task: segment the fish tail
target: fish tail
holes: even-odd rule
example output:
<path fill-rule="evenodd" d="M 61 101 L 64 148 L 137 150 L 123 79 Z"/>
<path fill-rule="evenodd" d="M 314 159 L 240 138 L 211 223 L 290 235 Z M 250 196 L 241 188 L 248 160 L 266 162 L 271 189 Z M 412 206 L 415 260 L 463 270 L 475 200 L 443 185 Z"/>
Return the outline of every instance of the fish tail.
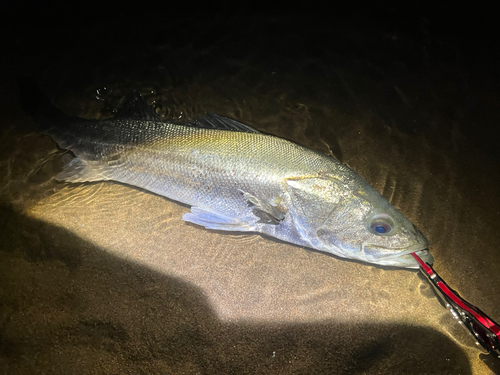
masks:
<path fill-rule="evenodd" d="M 91 161 L 78 157 L 73 157 L 69 154 L 66 154 L 63 159 L 65 163 L 63 170 L 54 178 L 57 180 L 69 182 L 84 182 L 105 181 L 111 179 L 108 175 L 110 171 L 109 167 L 106 163 L 95 161 Z"/>

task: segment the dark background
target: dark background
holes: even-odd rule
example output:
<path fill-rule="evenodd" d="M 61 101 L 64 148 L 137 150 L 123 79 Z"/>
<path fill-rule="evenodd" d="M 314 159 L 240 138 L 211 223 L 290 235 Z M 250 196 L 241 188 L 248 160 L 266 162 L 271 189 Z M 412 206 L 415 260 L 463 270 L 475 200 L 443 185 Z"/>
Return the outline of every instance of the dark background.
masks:
<path fill-rule="evenodd" d="M 398 121 L 404 131 L 425 131 L 434 116 L 433 108 L 419 108 L 418 99 L 438 95 L 443 125 L 435 132 L 446 137 L 453 121 L 468 140 L 489 156 L 499 159 L 497 122 L 499 77 L 498 70 L 498 34 L 495 16 L 499 9 L 498 4 L 488 6 L 474 5 L 368 4 L 364 2 L 351 2 L 326 8 L 319 3 L 277 5 L 273 3 L 247 2 L 212 2 L 201 4 L 175 2 L 151 3 L 86 2 L 78 4 L 63 2 L 7 2 L 2 5 L 3 59 L 11 63 L 6 68 L 6 76 L 30 75 L 31 70 L 45 73 L 38 76 L 48 86 L 83 87 L 92 79 L 104 86 L 140 77 L 159 87 L 181 84 L 201 72 L 207 75 L 228 72 L 228 61 L 236 61 L 272 69 L 291 70 L 296 62 L 308 59 L 323 62 L 323 70 L 311 64 L 304 73 L 319 81 L 324 80 L 333 66 L 349 68 L 352 73 L 366 76 L 382 85 L 390 85 L 404 76 L 412 90 L 413 109 L 403 115 L 419 120 L 410 130 Z M 363 101 L 392 112 L 390 98 L 383 97 L 373 104 L 373 98 L 358 91 L 358 102 L 333 91 L 331 100 L 344 107 L 355 107 Z M 443 97 L 444 92 L 432 92 L 426 82 L 432 82 L 433 86 L 456 86 L 447 88 L 451 97 Z M 385 116 L 399 116 L 401 113 L 384 113 Z M 244 77 L 249 81 L 257 77 Z"/>

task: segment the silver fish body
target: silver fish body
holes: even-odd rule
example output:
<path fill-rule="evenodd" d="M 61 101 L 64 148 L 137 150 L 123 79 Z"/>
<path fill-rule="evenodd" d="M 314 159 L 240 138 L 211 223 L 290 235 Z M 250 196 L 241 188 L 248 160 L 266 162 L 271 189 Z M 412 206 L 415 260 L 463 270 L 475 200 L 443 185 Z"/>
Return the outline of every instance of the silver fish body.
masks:
<path fill-rule="evenodd" d="M 163 122 L 143 104 L 142 99 L 134 97 L 116 117 L 101 121 L 84 120 L 56 122 L 45 121 L 44 131 L 51 135 L 61 148 L 70 150 L 75 155 L 57 178 L 70 182 L 101 181 L 112 180 L 139 187 L 191 206 L 191 211 L 183 216 L 184 220 L 212 229 L 234 231 L 259 232 L 289 242 L 327 252 L 338 256 L 376 264 L 412 268 L 419 267 L 409 253 L 416 251 L 430 264 L 433 260 L 427 250 L 428 242 L 419 230 L 360 176 L 345 165 L 326 155 L 274 136 L 263 134 L 247 126 L 221 116 L 213 115 L 185 125 Z"/>

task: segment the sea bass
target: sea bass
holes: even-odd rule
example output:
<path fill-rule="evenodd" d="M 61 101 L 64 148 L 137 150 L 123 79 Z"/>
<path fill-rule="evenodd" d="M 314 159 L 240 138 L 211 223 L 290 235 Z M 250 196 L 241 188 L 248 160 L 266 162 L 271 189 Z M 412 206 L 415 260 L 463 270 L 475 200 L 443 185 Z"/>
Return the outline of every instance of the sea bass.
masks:
<path fill-rule="evenodd" d="M 56 178 L 67 182 L 116 181 L 141 188 L 191 206 L 190 212 L 183 215 L 183 220 L 211 229 L 228 231 L 257 232 L 288 242 L 333 254 L 337 256 L 385 266 L 418 268 L 418 264 L 409 253 L 415 252 L 428 263 L 433 263 L 433 256 L 427 251 L 428 241 L 417 228 L 360 176 L 351 169 L 334 158 L 278 137 L 265 134 L 234 120 L 214 114 L 181 125 L 171 122 L 165 122 L 150 109 L 140 95 L 133 93 L 114 117 L 98 121 L 70 117 L 57 110 L 47 99 L 35 98 L 27 89 L 21 96 L 24 107 L 38 123 L 39 130 L 51 136 L 60 148 L 71 151 L 73 157 Z"/>

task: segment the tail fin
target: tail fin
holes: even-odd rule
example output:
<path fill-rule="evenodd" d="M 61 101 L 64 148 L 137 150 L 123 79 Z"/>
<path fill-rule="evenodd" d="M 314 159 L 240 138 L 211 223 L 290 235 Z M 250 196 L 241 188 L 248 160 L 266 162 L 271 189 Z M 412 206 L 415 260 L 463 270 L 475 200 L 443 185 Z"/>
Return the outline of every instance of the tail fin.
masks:
<path fill-rule="evenodd" d="M 25 112 L 33 118 L 37 125 L 37 131 L 46 132 L 56 124 L 64 121 L 68 121 L 70 117 L 62 112 L 53 105 L 47 97 L 43 95 L 39 88 L 34 81 L 28 78 L 24 78 L 19 82 L 20 90 L 20 102 Z"/>

